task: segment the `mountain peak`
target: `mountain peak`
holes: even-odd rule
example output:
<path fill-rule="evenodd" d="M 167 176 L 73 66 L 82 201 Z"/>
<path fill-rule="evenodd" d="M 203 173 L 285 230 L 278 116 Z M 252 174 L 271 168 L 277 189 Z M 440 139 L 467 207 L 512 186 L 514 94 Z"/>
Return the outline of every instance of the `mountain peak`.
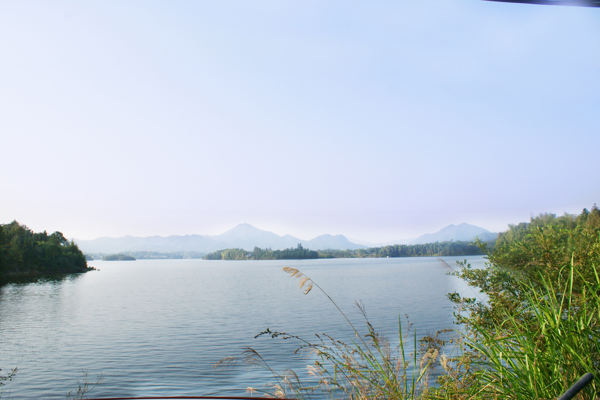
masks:
<path fill-rule="evenodd" d="M 413 244 L 420 244 L 449 241 L 453 240 L 456 241 L 471 241 L 478 237 L 484 241 L 493 239 L 497 234 L 491 232 L 483 228 L 466 223 L 462 223 L 458 225 L 451 224 L 445 227 L 435 233 L 422 235 L 410 243 Z"/>
<path fill-rule="evenodd" d="M 305 242 L 304 246 L 311 249 L 317 249 L 321 250 L 326 249 L 351 249 L 366 248 L 366 246 L 361 245 L 352 243 L 344 236 L 340 234 L 336 235 L 324 234 L 306 242 Z"/>
<path fill-rule="evenodd" d="M 250 229 L 257 230 L 259 229 L 255 227 L 250 224 L 246 223 L 241 223 L 239 224 L 233 228 L 231 229 Z"/>
<path fill-rule="evenodd" d="M 221 234 L 215 236 L 219 236 L 226 235 L 232 233 L 240 233 L 245 234 L 243 233 L 265 232 L 247 223 L 241 223 L 234 227 Z"/>
<path fill-rule="evenodd" d="M 309 241 L 303 240 L 290 235 L 280 236 L 274 233 L 257 228 L 247 223 L 241 223 L 221 234 L 212 236 L 191 235 L 162 237 L 158 236 L 146 237 L 101 238 L 89 241 L 76 241 L 83 251 L 94 253 L 100 252 L 153 251 L 167 252 L 184 251 L 208 252 L 228 248 L 241 248 L 251 251 L 256 247 L 277 249 L 294 248 L 300 243 L 306 248 L 313 250 L 332 249 L 353 249 L 367 247 L 349 242 L 343 235 L 335 235 L 326 234 Z"/>

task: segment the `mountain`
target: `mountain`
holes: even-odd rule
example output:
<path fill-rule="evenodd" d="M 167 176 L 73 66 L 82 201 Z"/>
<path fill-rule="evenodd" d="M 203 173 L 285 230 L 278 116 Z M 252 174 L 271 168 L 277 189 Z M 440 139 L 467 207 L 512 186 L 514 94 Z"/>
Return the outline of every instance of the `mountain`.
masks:
<path fill-rule="evenodd" d="M 483 228 L 465 223 L 457 225 L 452 224 L 435 233 L 423 235 L 412 241 L 410 244 L 420 244 L 449 241 L 474 241 L 478 236 L 480 240 L 485 241 L 493 240 L 497 237 L 498 233 L 491 232 Z"/>
<path fill-rule="evenodd" d="M 91 240 L 74 240 L 82 251 L 86 253 L 115 253 L 133 251 L 178 252 L 192 251 L 205 253 L 228 248 L 242 248 L 251 252 L 256 247 L 278 250 L 297 246 L 300 242 L 305 248 L 315 250 L 336 249 L 341 250 L 363 248 L 367 247 L 349 241 L 342 235 L 323 235 L 308 241 L 288 235 L 280 236 L 272 232 L 261 230 L 249 224 L 239 224 L 239 225 L 219 235 L 192 235 L 163 237 L 159 236 L 141 237 L 127 236 L 116 238 L 104 237 Z"/>
<path fill-rule="evenodd" d="M 361 248 L 367 248 L 367 246 L 362 245 L 350 242 L 345 236 L 341 235 L 334 235 L 324 234 L 313 239 L 302 243 L 305 248 L 319 250 L 331 249 L 334 250 L 344 250 L 348 249 L 353 250 Z"/>
<path fill-rule="evenodd" d="M 290 235 L 280 236 L 272 232 L 261 230 L 249 224 L 244 223 L 238 225 L 222 234 L 210 237 L 211 238 L 228 244 L 227 248 L 241 248 L 250 251 L 255 247 L 276 249 L 280 250 L 286 248 L 295 247 L 303 241 Z"/>

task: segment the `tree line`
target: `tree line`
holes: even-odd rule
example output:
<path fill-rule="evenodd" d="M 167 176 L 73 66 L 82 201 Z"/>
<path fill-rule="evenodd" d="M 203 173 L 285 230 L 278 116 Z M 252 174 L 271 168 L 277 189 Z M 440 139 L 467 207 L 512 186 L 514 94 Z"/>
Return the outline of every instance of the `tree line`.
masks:
<path fill-rule="evenodd" d="M 347 250 L 325 250 L 319 251 L 319 258 L 347 258 L 408 257 L 433 256 L 449 256 L 480 255 L 485 254 L 485 250 L 481 249 L 477 244 L 465 241 L 449 241 L 447 242 L 439 242 L 423 244 L 407 245 L 401 245 L 399 244 L 380 247 L 374 247 L 365 249 Z M 490 242 L 489 247 L 493 246 L 493 242 Z"/>
<path fill-rule="evenodd" d="M 303 248 L 300 243 L 296 248 L 289 248 L 282 250 L 262 249 L 257 247 L 251 252 L 238 248 L 221 250 L 210 253 L 202 258 L 206 260 L 243 260 L 247 259 L 260 260 L 295 259 L 314 259 L 319 258 L 319 253 L 315 251 Z"/>
<path fill-rule="evenodd" d="M 237 260 L 252 259 L 257 260 L 335 258 L 363 258 L 437 256 L 448 256 L 481 255 L 486 254 L 486 250 L 482 249 L 475 243 L 463 241 L 451 241 L 412 245 L 393 245 L 353 250 L 323 250 L 315 251 L 303 248 L 300 243 L 296 248 L 280 250 L 262 249 L 257 247 L 251 252 L 240 248 L 219 250 L 206 255 L 202 259 L 209 260 Z M 488 249 L 494 246 L 494 242 L 488 242 Z"/>
<path fill-rule="evenodd" d="M 60 231 L 49 234 L 45 232 L 35 233 L 26 226 L 14 221 L 12 223 L 0 225 L 0 284 L 18 280 L 46 276 L 52 276 L 60 274 L 85 272 L 94 268 L 87 266 L 86 259 L 75 243 L 66 239 Z"/>

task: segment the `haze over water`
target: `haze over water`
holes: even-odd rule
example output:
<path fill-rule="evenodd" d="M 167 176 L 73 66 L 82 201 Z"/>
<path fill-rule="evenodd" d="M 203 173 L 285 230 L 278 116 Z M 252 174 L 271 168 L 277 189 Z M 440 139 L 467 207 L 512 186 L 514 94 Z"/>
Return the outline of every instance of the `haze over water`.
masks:
<path fill-rule="evenodd" d="M 389 258 L 383 259 L 341 259 L 290 261 L 241 261 L 153 260 L 130 262 L 90 262 L 101 271 L 69 277 L 63 281 L 29 284 L 9 285 L 0 289 L 0 358 L 5 368 L 19 367 L 19 372 L 14 381 L 5 386 L 3 396 L 7 398 L 63 398 L 68 391 L 76 389 L 83 370 L 88 373 L 90 382 L 100 373 L 104 380 L 92 393 L 96 397 L 107 396 L 241 394 L 227 390 L 265 385 L 272 379 L 265 371 L 242 369 L 215 370 L 211 367 L 223 357 L 240 355 L 244 346 L 256 347 L 275 369 L 293 368 L 303 376 L 310 360 L 293 358 L 293 342 L 253 337 L 268 327 L 309 338 L 314 333 L 328 333 L 339 339 L 347 339 L 350 333 L 343 318 L 317 289 L 305 296 L 297 287 L 298 282 L 280 270 L 284 265 L 298 268 L 316 281 L 359 326 L 363 325 L 353 302 L 360 300 L 365 304 L 370 320 L 377 329 L 397 337 L 398 316 L 407 313 L 419 337 L 442 328 L 453 327 L 452 307 L 445 294 L 456 290 L 466 294 L 464 283 L 446 274 L 450 269 L 436 258 Z M 475 265 L 483 265 L 483 257 L 467 257 Z M 452 267 L 457 258 L 443 257 Z"/>

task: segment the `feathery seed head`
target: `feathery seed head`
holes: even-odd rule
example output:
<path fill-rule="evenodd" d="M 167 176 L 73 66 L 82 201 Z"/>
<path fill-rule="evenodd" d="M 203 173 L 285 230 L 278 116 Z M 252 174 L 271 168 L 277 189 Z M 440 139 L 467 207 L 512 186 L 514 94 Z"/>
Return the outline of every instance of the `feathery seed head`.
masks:
<path fill-rule="evenodd" d="M 300 279 L 299 286 L 303 290 L 304 294 L 308 294 L 313 288 L 313 283 L 311 279 L 305 275 L 295 268 L 289 267 L 283 267 L 283 271 L 287 273 L 292 277 L 297 278 L 295 279 Z"/>

